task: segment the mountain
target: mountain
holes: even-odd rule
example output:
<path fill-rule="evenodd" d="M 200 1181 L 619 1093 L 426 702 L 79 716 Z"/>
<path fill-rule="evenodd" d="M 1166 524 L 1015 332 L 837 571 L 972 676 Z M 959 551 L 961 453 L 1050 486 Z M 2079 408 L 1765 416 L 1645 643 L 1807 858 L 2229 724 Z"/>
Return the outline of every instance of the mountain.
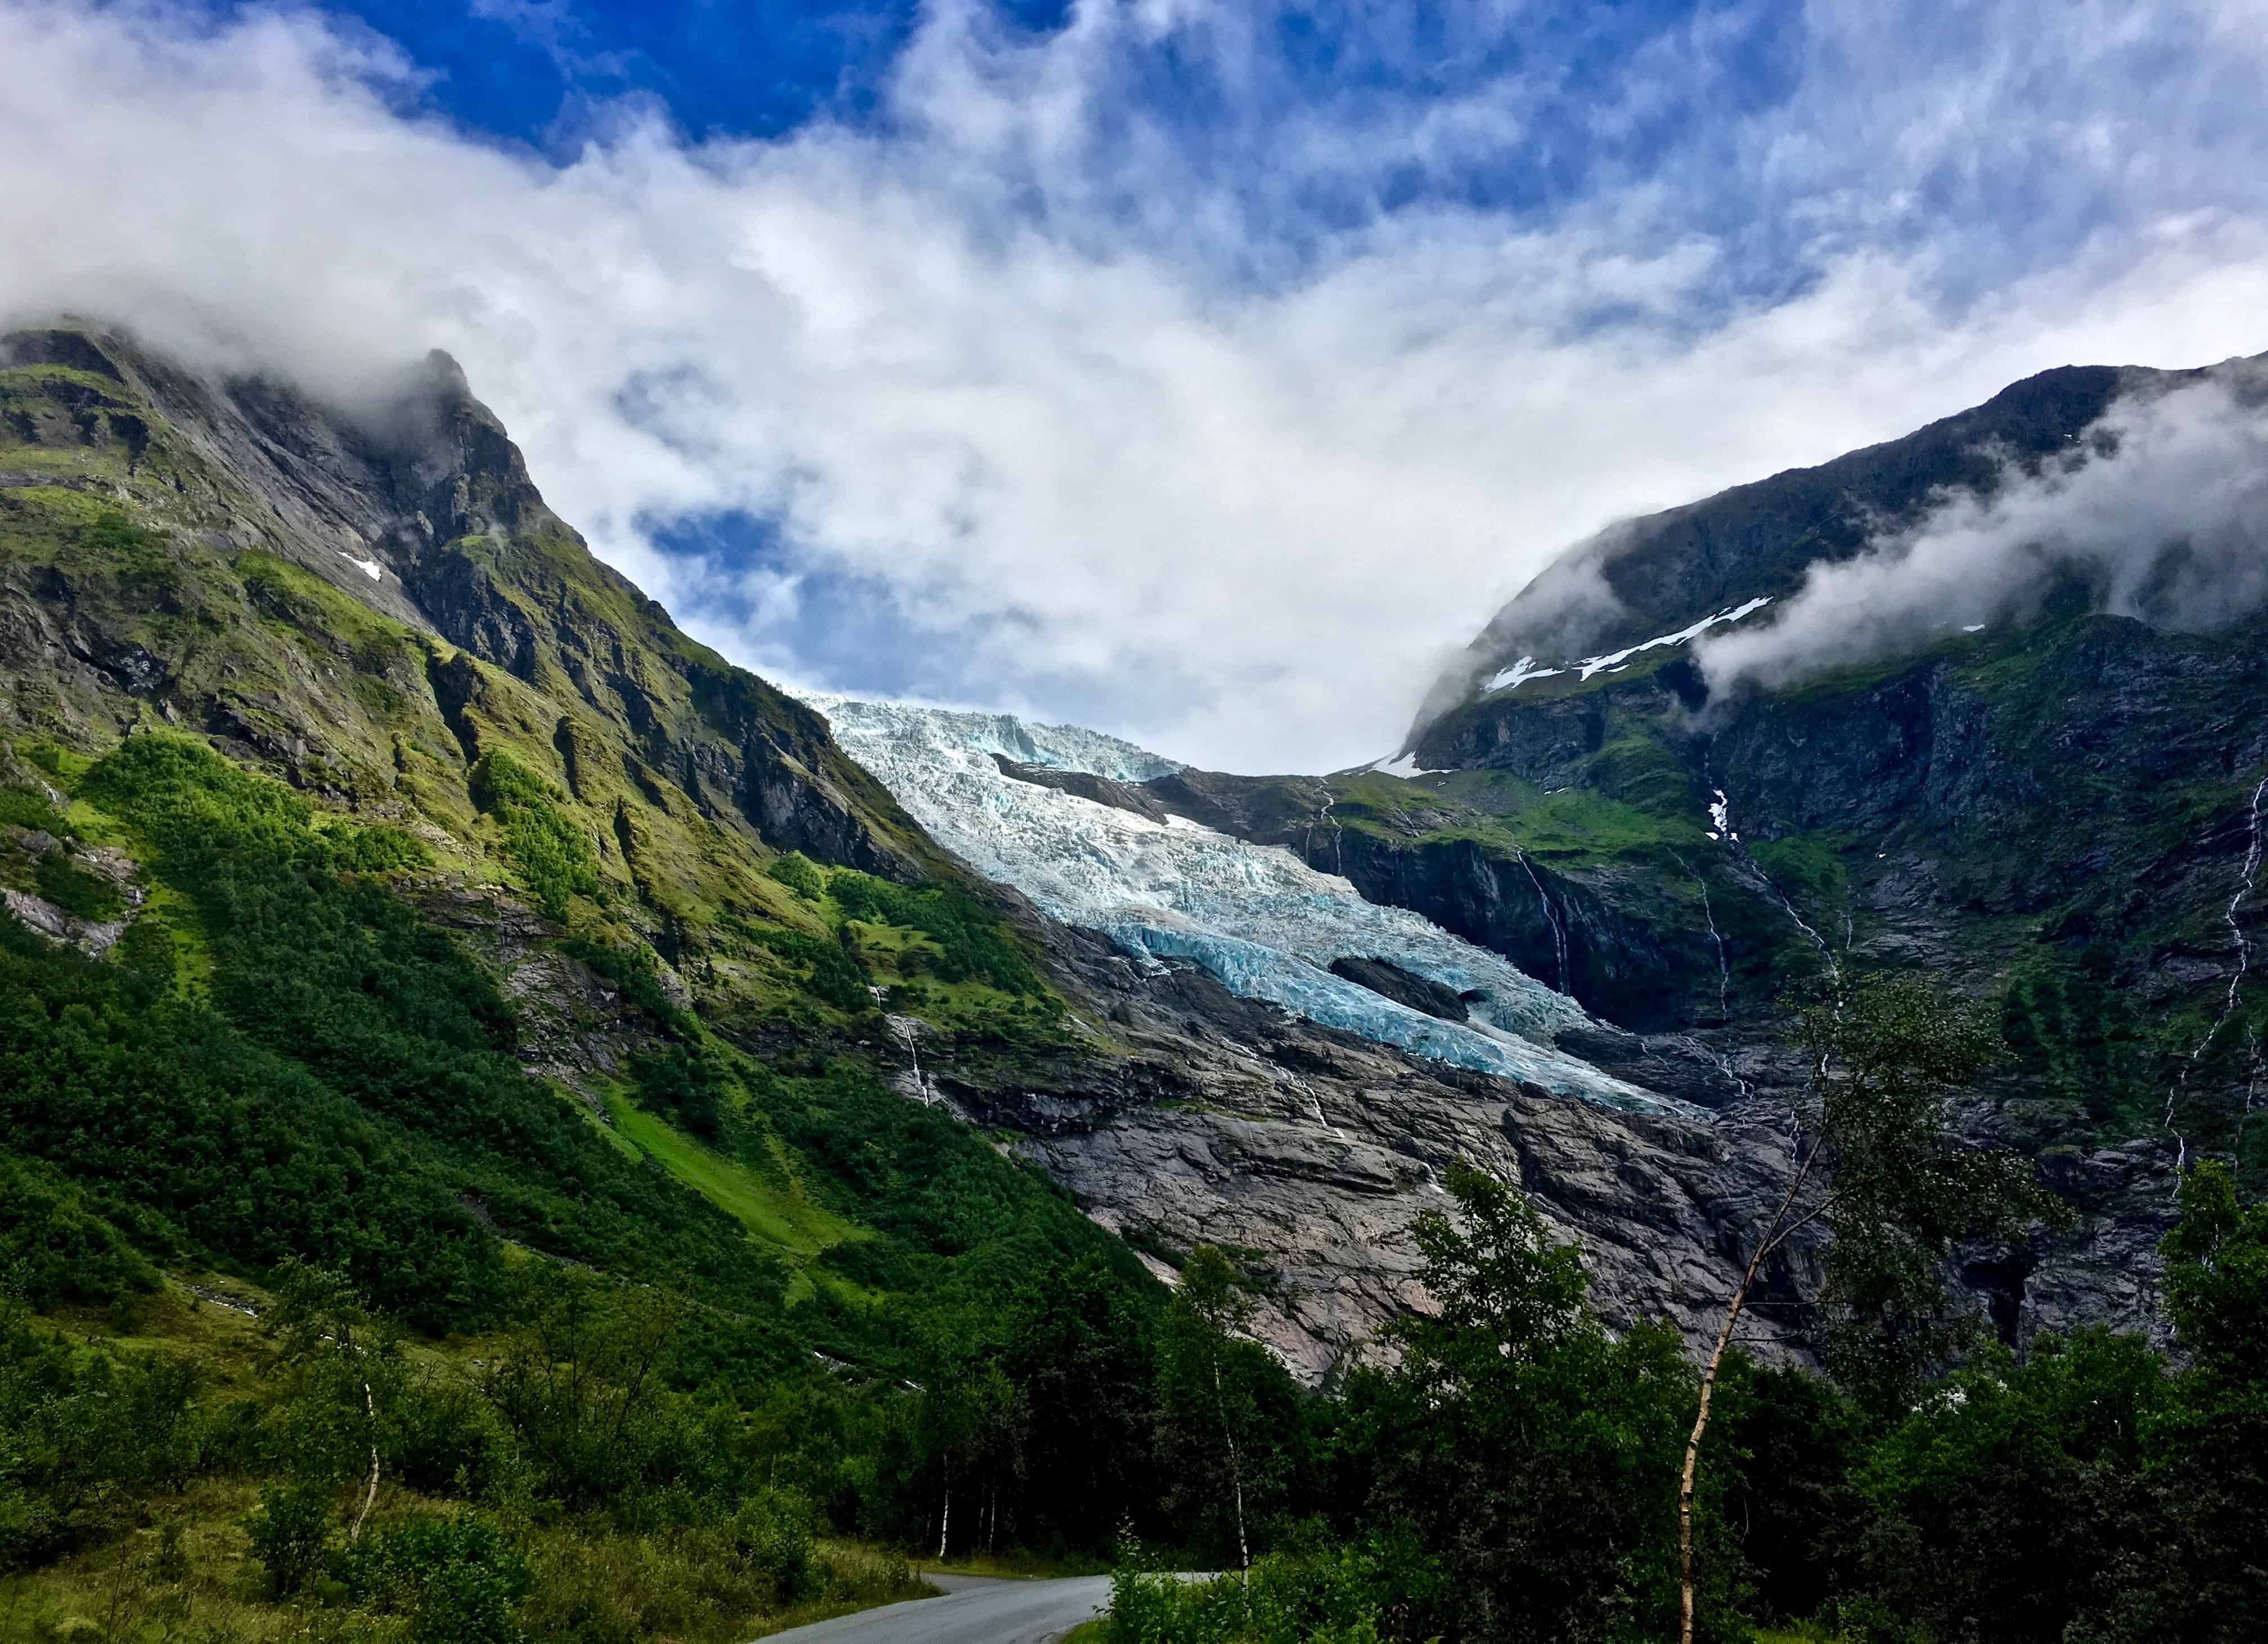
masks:
<path fill-rule="evenodd" d="M 1145 785 L 1162 805 L 1251 842 L 1276 844 L 1514 962 L 1654 1053 L 1653 1087 L 1737 1117 L 1798 1075 L 1772 1050 L 1786 998 L 1841 970 L 1919 966 L 2003 1009 L 2008 1068 L 1969 1117 L 1977 1136 L 2023 1145 L 2089 1219 L 2073 1239 L 2010 1264 L 1982 1257 L 1970 1274 L 2012 1337 L 2057 1317 L 2146 1318 L 2180 1157 L 2232 1157 L 2251 1191 L 2268 1182 L 2268 1127 L 2253 1127 L 2268 1006 L 2254 966 L 2268 753 L 2268 625 L 2258 607 L 2257 461 L 2181 471 L 2195 509 L 2146 436 L 2198 409 L 2257 436 L 2264 362 L 2240 361 L 2197 373 L 2077 367 L 2048 372 L 1909 437 L 1616 527 L 1564 555 L 1491 619 L 1433 690 L 1400 759 L 1328 778 L 1238 778 L 1183 770 Z M 1895 566 L 1948 539 L 1948 611 L 1868 645 L 1881 607 L 1856 601 L 1815 657 L 1790 678 L 1712 677 L 1712 645 L 1798 630 L 1791 617 L 1845 586 L 1896 599 Z M 2230 561 L 2204 620 L 2169 620 L 2163 593 L 2213 548 Z M 1628 1051 L 1580 1028 L 1557 1043 L 1613 1073 L 1637 1073 Z M 1950 607 L 1992 578 L 1992 601 L 1955 616 Z M 2235 519 L 2211 517 L 2216 488 L 2234 488 Z M 2073 497 L 2095 512 L 2075 527 L 2056 511 Z M 1874 582 L 1837 583 L 1861 559 Z"/>
<path fill-rule="evenodd" d="M 7 901 L 9 1156 L 71 1183 L 118 1239 L 169 1261 L 262 1273 L 286 1255 L 340 1265 L 387 1310 L 430 1330 L 468 1327 L 530 1254 L 695 1294 L 718 1355 L 904 1369 L 911 1317 L 1090 1258 L 1137 1298 L 1199 1242 L 1231 1249 L 1263 1294 L 1256 1329 L 1305 1378 L 1320 1382 L 1416 1297 L 1410 1220 L 1460 1159 L 1521 1182 L 1557 1227 L 1580 1236 L 1610 1321 L 1670 1316 L 1697 1333 L 1731 1279 L 1742 1227 L 1785 1175 L 1785 1145 L 1768 1116 L 1709 1121 L 1652 1080 L 1715 1063 L 1612 1028 L 1490 953 L 1218 831 L 1141 816 L 1142 839 L 1095 822 L 1172 766 L 1096 739 L 993 723 L 981 734 L 844 703 L 800 704 L 689 639 L 548 508 L 504 430 L 439 356 L 369 405 L 337 407 L 278 380 L 197 368 L 115 331 L 58 326 L 0 340 L 0 884 Z M 1057 896 L 1070 836 L 1115 842 L 1114 872 L 1273 874 L 1274 903 L 1171 907 L 1108 888 Z M 1028 841 L 943 829 L 942 767 L 1021 794 Z M 1800 1250 L 1771 1278 L 1789 1298 L 1812 1280 Z"/>

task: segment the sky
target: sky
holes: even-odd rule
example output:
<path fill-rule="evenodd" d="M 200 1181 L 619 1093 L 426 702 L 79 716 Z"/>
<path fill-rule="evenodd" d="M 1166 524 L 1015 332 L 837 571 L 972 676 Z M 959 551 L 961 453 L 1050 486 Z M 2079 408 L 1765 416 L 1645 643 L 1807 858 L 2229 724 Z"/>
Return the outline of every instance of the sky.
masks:
<path fill-rule="evenodd" d="M 1215 769 L 1312 771 L 1391 755 L 1442 661 L 1560 549 L 1611 521 L 1895 435 L 2066 362 L 2191 365 L 2268 349 L 2268 1 L 1668 4 L 1091 0 L 821 5 L 467 0 L 320 6 L 0 0 L 0 321 L 68 312 L 126 323 L 218 365 L 282 372 L 347 402 L 431 346 L 448 349 L 514 434 L 550 503 L 704 640 L 776 680 L 1075 720 Z"/>

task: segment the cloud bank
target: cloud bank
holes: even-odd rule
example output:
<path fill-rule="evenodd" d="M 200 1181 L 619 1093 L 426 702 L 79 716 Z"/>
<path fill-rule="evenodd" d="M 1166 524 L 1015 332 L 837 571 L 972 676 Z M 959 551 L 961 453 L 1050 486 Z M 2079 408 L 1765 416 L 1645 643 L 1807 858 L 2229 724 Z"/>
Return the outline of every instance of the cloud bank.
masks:
<path fill-rule="evenodd" d="M 1389 752 L 1443 657 L 1563 545 L 1616 520 L 1901 432 L 2043 366 L 2074 361 L 2194 364 L 2268 343 L 2268 31 L 2257 4 L 1711 6 L 1618 44 L 1610 73 L 1522 55 L 1516 44 L 1570 10 L 1458 4 L 1422 40 L 1373 8 L 1300 8 L 1336 21 L 1350 71 L 1322 86 L 1285 68 L 1272 13 L 1203 0 L 1087 0 L 1052 34 L 1012 31 L 975 0 L 935 0 L 890 74 L 880 117 L 856 127 L 819 120 L 775 141 L 684 141 L 649 104 L 602 109 L 571 149 L 536 153 L 436 118 L 420 67 L 370 32 L 310 11 L 0 1 L 0 314 L 110 317 L 213 360 L 288 370 L 346 396 L 433 345 L 449 349 L 520 441 L 552 504 L 703 638 L 747 664 L 807 685 L 920 695 L 1091 723 L 1193 762 L 1245 770 L 1325 769 Z"/>
<path fill-rule="evenodd" d="M 1988 497 L 1963 491 L 1948 498 L 1918 521 L 1845 563 L 1815 564 L 1770 625 L 1702 636 L 1695 655 L 1713 694 L 1749 682 L 1771 689 L 1827 668 L 1870 661 L 2035 609 L 2060 583 L 2083 588 L 2093 608 L 2174 630 L 2206 630 L 2230 623 L 2268 604 L 2268 372 L 2241 363 L 2161 394 L 2123 399 L 2075 442 L 2068 456 L 2033 475 L 2010 469 Z"/>

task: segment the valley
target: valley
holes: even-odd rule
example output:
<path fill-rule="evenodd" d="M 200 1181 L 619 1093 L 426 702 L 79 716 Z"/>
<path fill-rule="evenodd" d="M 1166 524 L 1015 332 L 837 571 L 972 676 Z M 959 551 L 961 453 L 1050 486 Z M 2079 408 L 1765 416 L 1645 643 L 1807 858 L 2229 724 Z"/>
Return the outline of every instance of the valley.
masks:
<path fill-rule="evenodd" d="M 1392 1536 L 1519 1638 L 1565 1624 L 1500 1552 L 1566 1518 L 1568 1591 L 1631 1603 L 1616 1559 L 1662 1532 L 1694 1361 L 1815 1139 L 1793 1116 L 1833 1070 L 1804 1052 L 1799 1016 L 1879 976 L 1923 976 L 1991 1028 L 1990 1066 L 1948 1095 L 1953 1153 L 2013 1153 L 2063 1208 L 2019 1242 L 1932 1234 L 1961 1397 L 2098 1372 L 2155 1411 L 2142 1361 L 2202 1308 L 2183 1205 L 2224 1183 L 2235 1240 L 2268 1171 L 2254 942 L 2268 753 L 2268 630 L 2252 613 L 2202 632 L 2111 610 L 2078 574 L 1984 622 L 1771 688 L 1712 678 L 1711 661 L 1890 529 L 2064 458 L 2124 395 L 2176 391 L 2141 372 L 2054 372 L 1904 440 L 1619 527 L 1572 554 L 1491 620 L 1393 756 L 1327 776 L 1211 773 L 1078 726 L 776 688 L 690 638 L 549 509 L 508 434 L 445 355 L 350 413 L 277 379 L 215 372 L 114 329 L 57 325 L 0 337 L 0 924 L 2 1168 L 36 1213 L 0 1215 L 15 1369 L 0 1415 L 39 1464 L 0 1470 L 0 1555 L 111 1569 L 151 1492 L 195 1478 L 247 1636 L 279 1636 L 299 1604 L 418 1628 L 445 1601 L 344 1515 L 365 1451 L 384 1534 L 504 1537 L 431 1557 L 512 1588 L 543 1637 L 702 1639 L 909 1591 L 895 1548 L 1043 1550 L 1058 1563 L 1153 1546 L 1213 1560 L 1245 1533 L 1244 1424 L 1256 1510 L 1291 1582 L 1385 1581 Z M 1762 1262 L 1733 1380 L 1737 1454 L 1709 1476 L 1712 1545 L 1813 1509 L 1790 1502 L 1905 1428 L 1817 1390 L 1846 1291 L 1822 1221 Z M 1829 1561 L 1758 1532 L 1705 1602 L 1811 1615 Z M 115 1376 L 182 1437 L 169 1473 L 122 1431 L 81 1466 L 66 1438 Z M 711 1606 L 561 1597 L 578 1558 L 679 1559 L 663 1586 L 717 1588 Z M 1535 1336 L 1472 1314 L 1444 1284 L 1490 1259 L 1535 1286 Z M 1462 1445 L 1505 1462 L 1520 1499 L 1440 1493 Z M 1530 1528 L 1469 1546 L 1453 1503 L 1481 1500 Z M 197 1299 L 220 1285 L 266 1323 L 216 1335 Z M 1504 1427 L 1528 1410 L 1565 1452 Z M 2139 1482 L 2118 1512 L 2171 1510 Z"/>

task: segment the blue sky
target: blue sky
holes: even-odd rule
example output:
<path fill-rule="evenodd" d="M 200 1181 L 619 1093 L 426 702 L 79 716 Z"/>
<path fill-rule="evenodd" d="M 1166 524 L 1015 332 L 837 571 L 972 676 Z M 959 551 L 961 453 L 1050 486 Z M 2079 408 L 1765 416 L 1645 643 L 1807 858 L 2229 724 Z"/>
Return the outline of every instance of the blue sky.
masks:
<path fill-rule="evenodd" d="M 2268 15 L 2260 0 L 1556 4 L 1515 0 L 1112 0 L 821 6 L 456 0 L 349 6 L 0 0 L 0 312 L 97 311 L 227 365 L 287 371 L 350 400 L 429 345 L 449 348 L 513 431 L 553 504 L 705 639 L 775 677 L 1083 720 L 1190 760 L 1238 769 L 1322 769 L 1389 753 L 1440 662 L 1559 549 L 1614 520 L 1902 432 L 2045 366 L 2081 360 L 2188 365 L 2267 347 Z"/>

